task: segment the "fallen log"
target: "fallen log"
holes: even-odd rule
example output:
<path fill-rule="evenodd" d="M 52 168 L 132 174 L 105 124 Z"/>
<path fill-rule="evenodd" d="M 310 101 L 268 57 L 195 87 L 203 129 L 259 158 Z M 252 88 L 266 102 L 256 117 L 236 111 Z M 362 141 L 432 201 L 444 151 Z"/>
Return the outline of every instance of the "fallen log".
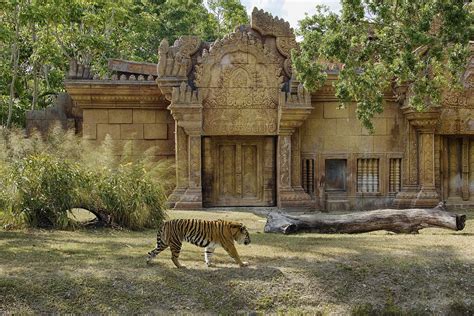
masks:
<path fill-rule="evenodd" d="M 444 228 L 458 231 L 463 230 L 465 226 L 466 216 L 447 212 L 444 203 L 440 203 L 438 206 L 432 209 L 384 209 L 346 214 L 342 215 L 314 214 L 306 214 L 297 216 L 286 213 L 277 212 L 268 214 L 264 232 L 269 233 L 275 233 L 292 234 L 300 232 L 331 233 L 362 233 L 380 230 L 384 230 L 396 233 L 417 233 L 421 229 L 431 227 Z"/>

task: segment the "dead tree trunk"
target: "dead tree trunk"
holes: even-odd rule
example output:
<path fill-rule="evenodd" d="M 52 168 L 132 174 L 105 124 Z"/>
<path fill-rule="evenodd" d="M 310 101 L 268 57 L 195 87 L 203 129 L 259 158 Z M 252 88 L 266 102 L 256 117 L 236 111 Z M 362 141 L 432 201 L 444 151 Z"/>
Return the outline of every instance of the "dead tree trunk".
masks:
<path fill-rule="evenodd" d="M 308 214 L 296 216 L 279 212 L 268 214 L 264 231 L 267 233 L 276 233 L 291 234 L 301 232 L 330 233 L 361 233 L 380 230 L 384 230 L 399 233 L 417 233 L 421 229 L 431 227 L 444 228 L 458 231 L 464 228 L 466 219 L 466 215 L 460 215 L 447 212 L 442 202 L 438 206 L 432 209 L 406 209 L 402 210 L 392 209 L 386 209 L 353 213 L 342 215 Z"/>

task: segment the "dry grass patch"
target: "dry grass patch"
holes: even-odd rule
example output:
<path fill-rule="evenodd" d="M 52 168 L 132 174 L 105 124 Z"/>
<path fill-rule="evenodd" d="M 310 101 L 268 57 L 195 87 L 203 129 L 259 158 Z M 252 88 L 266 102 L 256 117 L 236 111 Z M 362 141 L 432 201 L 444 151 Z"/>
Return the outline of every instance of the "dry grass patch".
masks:
<path fill-rule="evenodd" d="M 176 212 L 169 212 L 170 217 L 238 220 L 244 222 L 251 232 L 252 245 L 237 247 L 241 257 L 252 265 L 247 268 L 238 268 L 222 248 L 217 248 L 215 258 L 216 268 L 205 268 L 202 249 L 185 243 L 180 260 L 189 268 L 185 270 L 175 269 L 168 250 L 158 256 L 150 267 L 145 264 L 146 253 L 154 247 L 155 231 L 151 230 L 140 232 L 109 230 L 48 231 L 42 230 L 0 231 L 0 312 L 17 313 L 136 313 L 172 313 L 176 312 L 209 313 L 231 313 L 256 311 L 322 314 L 354 314 L 361 315 L 386 313 L 447 314 L 474 314 L 474 229 L 473 212 L 468 213 L 468 221 L 464 231 L 458 232 L 436 229 L 422 230 L 420 235 L 395 235 L 381 232 L 353 235 L 334 235 L 306 234 L 287 236 L 262 233 L 265 217 L 243 212 Z"/>

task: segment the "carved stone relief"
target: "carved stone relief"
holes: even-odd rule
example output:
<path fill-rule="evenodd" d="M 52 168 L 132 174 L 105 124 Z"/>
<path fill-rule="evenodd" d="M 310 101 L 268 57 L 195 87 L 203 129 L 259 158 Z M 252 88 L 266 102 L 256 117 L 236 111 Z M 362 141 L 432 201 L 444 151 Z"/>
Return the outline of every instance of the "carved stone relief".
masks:
<path fill-rule="evenodd" d="M 282 70 L 276 55 L 264 46 L 260 39 L 251 33 L 238 31 L 220 40 L 215 42 L 211 47 L 208 53 L 204 52 L 202 59 L 196 68 L 196 76 L 195 85 L 201 93 L 203 101 L 203 131 L 205 135 L 276 135 L 278 126 L 277 119 L 278 93 L 282 79 L 281 74 Z"/>

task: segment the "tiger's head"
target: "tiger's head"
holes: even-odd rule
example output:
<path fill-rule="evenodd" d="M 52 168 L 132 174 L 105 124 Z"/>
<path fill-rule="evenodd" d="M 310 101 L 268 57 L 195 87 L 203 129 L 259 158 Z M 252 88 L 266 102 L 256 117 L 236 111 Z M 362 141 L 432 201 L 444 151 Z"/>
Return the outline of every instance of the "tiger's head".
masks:
<path fill-rule="evenodd" d="M 237 243 L 247 245 L 251 243 L 250 236 L 248 231 L 246 227 L 241 223 L 235 223 L 237 222 L 230 224 L 231 231 L 233 238 Z"/>

